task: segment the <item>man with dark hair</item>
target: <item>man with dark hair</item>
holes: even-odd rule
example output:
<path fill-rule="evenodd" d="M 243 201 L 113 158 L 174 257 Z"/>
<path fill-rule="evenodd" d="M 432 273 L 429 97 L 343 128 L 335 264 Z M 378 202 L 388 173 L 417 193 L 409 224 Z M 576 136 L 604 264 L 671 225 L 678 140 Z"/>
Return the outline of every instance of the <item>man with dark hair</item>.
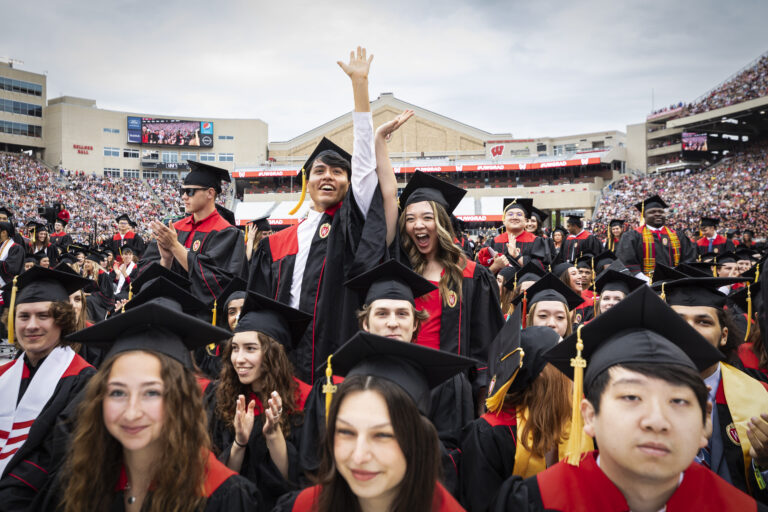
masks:
<path fill-rule="evenodd" d="M 654 195 L 635 205 L 636 209 L 641 212 L 644 224 L 637 228 L 628 231 L 621 237 L 616 251 L 616 255 L 634 276 L 648 280 L 652 277 L 656 262 L 675 268 L 681 263 L 688 263 L 696 260 L 696 248 L 686 236 L 681 236 L 676 232 L 665 225 L 665 210 L 668 206 L 658 195 Z"/>
<path fill-rule="evenodd" d="M 57 256 L 60 256 L 64 253 L 68 252 L 68 247 L 73 244 L 73 239 L 66 231 L 66 222 L 60 219 L 57 219 L 54 224 L 54 231 L 49 235 L 52 243 L 57 252 Z"/>
<path fill-rule="evenodd" d="M 707 217 L 702 217 L 700 225 L 701 232 L 703 236 L 697 241 L 697 252 L 700 257 L 706 254 L 713 253 L 717 255 L 725 253 L 730 253 L 735 251 L 735 246 L 733 241 L 717 233 L 717 227 L 720 223 L 720 219 Z"/>
<path fill-rule="evenodd" d="M 759 503 L 694 460 L 698 451 L 706 446 L 711 430 L 711 404 L 707 403 L 707 390 L 698 373 L 717 363 L 722 356 L 646 286 L 642 286 L 624 300 L 547 352 L 546 359 L 574 380 L 574 404 L 579 403 L 579 410 L 575 410 L 565 459 L 532 478 L 511 477 L 500 489 L 493 511 L 582 511 L 612 510 L 619 511 L 758 510 Z M 572 435 L 579 426 L 583 417 L 584 432 L 595 438 L 599 451 L 582 454 L 581 437 Z"/>
<path fill-rule="evenodd" d="M 567 219 L 566 226 L 569 233 L 563 243 L 563 249 L 559 254 L 562 261 L 573 262 L 581 258 L 585 254 L 597 255 L 603 252 L 603 248 L 598 239 L 583 227 L 582 215 L 578 214 L 570 214 Z"/>
<path fill-rule="evenodd" d="M 22 355 L 0 367 L 0 435 L 0 463 L 0 507 L 4 510 L 25 510 L 55 470 L 52 461 L 51 430 L 58 416 L 83 388 L 95 371 L 93 367 L 73 351 L 63 338 L 75 330 L 76 315 L 69 301 L 69 296 L 86 285 L 89 281 L 70 273 L 34 267 L 17 278 L 17 282 L 7 284 L 3 289 L 4 299 L 14 324 L 9 323 L 9 343 L 18 343 Z"/>

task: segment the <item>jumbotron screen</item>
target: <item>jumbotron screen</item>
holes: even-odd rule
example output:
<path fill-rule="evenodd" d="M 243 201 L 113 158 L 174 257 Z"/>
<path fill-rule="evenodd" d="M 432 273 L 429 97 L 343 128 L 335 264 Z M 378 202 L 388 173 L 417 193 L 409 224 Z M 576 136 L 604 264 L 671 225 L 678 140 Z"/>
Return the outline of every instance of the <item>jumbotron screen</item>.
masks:
<path fill-rule="evenodd" d="M 151 118 L 128 117 L 128 142 L 145 145 L 168 146 L 184 146 L 213 147 L 213 123 L 209 121 L 192 121 L 171 119 Z"/>
<path fill-rule="evenodd" d="M 708 146 L 707 133 L 702 133 L 682 132 L 682 150 L 686 152 L 704 152 L 709 151 Z"/>

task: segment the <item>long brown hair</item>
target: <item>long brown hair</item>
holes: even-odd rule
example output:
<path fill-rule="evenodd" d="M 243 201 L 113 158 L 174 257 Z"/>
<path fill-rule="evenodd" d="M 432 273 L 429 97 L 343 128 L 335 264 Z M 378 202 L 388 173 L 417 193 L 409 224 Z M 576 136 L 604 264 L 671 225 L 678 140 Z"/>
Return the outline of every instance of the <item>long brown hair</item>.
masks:
<path fill-rule="evenodd" d="M 436 258 L 443 267 L 444 272 L 439 281 L 439 292 L 444 305 L 449 305 L 449 292 L 454 291 L 460 299 L 462 295 L 463 271 L 467 261 L 462 249 L 454 243 L 455 235 L 449 215 L 442 206 L 433 201 L 428 201 L 435 217 L 436 230 L 438 243 Z M 420 253 L 406 231 L 405 211 L 403 211 L 398 220 L 401 243 L 416 273 L 423 275 L 427 262 L 426 258 Z"/>
<path fill-rule="evenodd" d="M 348 511 L 362 511 L 358 500 L 336 468 L 334 453 L 336 422 L 341 403 L 351 393 L 369 390 L 379 393 L 387 405 L 395 437 L 406 460 L 406 471 L 390 512 L 426 512 L 432 509 L 434 490 L 441 471 L 437 432 L 431 422 L 420 414 L 414 402 L 400 386 L 388 380 L 370 376 L 356 375 L 345 378 L 334 397 L 329 413 L 326 433 L 321 445 L 322 453 L 317 480 L 321 487 L 317 512 Z"/>
<path fill-rule="evenodd" d="M 265 408 L 272 391 L 277 391 L 282 399 L 282 407 L 287 414 L 281 414 L 279 422 L 283 434 L 287 437 L 290 433 L 291 422 L 295 422 L 302 417 L 302 413 L 297 404 L 297 397 L 298 385 L 293 377 L 294 369 L 285 352 L 282 345 L 277 341 L 261 332 L 257 332 L 258 339 L 263 353 L 259 381 L 260 390 L 257 395 Z M 238 395 L 248 396 L 252 390 L 250 386 L 241 383 L 231 361 L 232 345 L 231 339 L 225 345 L 221 358 L 220 383 L 216 390 L 216 414 L 229 428 L 234 429 L 233 423 L 237 406 Z"/>
<path fill-rule="evenodd" d="M 190 512 L 201 508 L 206 500 L 203 494 L 210 443 L 200 389 L 194 375 L 173 358 L 146 350 L 160 360 L 163 385 L 163 417 L 162 436 L 158 445 L 162 447 L 153 467 L 157 469 L 152 478 L 153 489 L 144 508 L 149 512 L 160 512 L 168 510 Z M 79 406 L 73 438 L 64 465 L 65 482 L 62 505 L 65 512 L 79 512 L 85 510 L 108 510 L 113 500 L 122 462 L 122 446 L 105 428 L 103 416 L 103 402 L 107 392 L 107 383 L 113 364 L 122 354 L 117 354 L 105 362 L 86 385 L 84 399 Z"/>
<path fill-rule="evenodd" d="M 543 457 L 566 437 L 566 427 L 571 418 L 571 384 L 569 379 L 552 365 L 548 363 L 543 370 L 524 391 L 509 393 L 504 403 L 505 409 L 519 408 L 527 410 L 527 417 L 522 431 L 518 433 L 518 442 L 522 442 L 524 447 L 534 455 L 538 457 Z"/>

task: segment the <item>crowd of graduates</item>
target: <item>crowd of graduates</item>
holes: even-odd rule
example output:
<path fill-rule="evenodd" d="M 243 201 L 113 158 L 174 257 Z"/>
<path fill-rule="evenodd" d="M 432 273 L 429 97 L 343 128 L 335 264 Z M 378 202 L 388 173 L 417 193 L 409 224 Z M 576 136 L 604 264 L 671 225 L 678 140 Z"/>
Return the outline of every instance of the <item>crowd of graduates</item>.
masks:
<path fill-rule="evenodd" d="M 313 207 L 299 224 L 272 234 L 265 219 L 255 219 L 242 230 L 234 226 L 232 213 L 216 203 L 230 177 L 228 171 L 194 161 L 178 192 L 186 218 L 137 220 L 129 207 L 113 220 L 118 230 L 96 247 L 44 240 L 68 236 L 59 210 L 53 234 L 39 221 L 20 233 L 11 208 L 0 208 L 0 276 L 4 325 L 16 355 L 0 369 L 0 510 L 286 511 L 719 510 L 766 510 L 768 498 L 768 357 L 765 254 L 752 238 L 729 239 L 716 231 L 724 219 L 705 216 L 699 223 L 703 236 L 695 242 L 676 230 L 665 190 L 650 190 L 623 198 L 643 221 L 635 227 L 628 217 L 610 218 L 608 240 L 601 242 L 576 215 L 547 235 L 541 231 L 548 217 L 527 198 L 504 198 L 502 232 L 473 248 L 451 214 L 467 191 L 431 175 L 417 171 L 399 196 L 386 142 L 414 113 L 408 110 L 374 130 L 367 88 L 372 56 L 359 47 L 340 66 L 352 84 L 354 141 L 351 154 L 324 138 L 297 174 Z"/>

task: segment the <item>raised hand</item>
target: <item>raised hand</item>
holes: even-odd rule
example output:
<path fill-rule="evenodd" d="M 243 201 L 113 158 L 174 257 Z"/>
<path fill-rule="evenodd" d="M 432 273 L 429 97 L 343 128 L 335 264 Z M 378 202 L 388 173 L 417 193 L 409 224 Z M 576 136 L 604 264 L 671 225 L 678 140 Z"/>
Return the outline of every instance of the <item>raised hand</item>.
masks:
<path fill-rule="evenodd" d="M 266 420 L 265 420 L 262 432 L 266 437 L 270 437 L 282 432 L 280 426 L 279 422 L 282 412 L 282 401 L 277 391 L 273 391 L 264 412 Z"/>
<path fill-rule="evenodd" d="M 341 61 L 336 62 L 353 81 L 357 79 L 362 80 L 367 80 L 371 62 L 373 58 L 373 53 L 368 58 L 366 55 L 366 49 L 359 46 L 358 45 L 356 53 L 355 51 L 350 52 L 349 64 L 345 64 Z"/>
<path fill-rule="evenodd" d="M 414 110 L 407 109 L 392 120 L 378 127 L 375 134 L 376 138 L 383 137 L 386 141 L 390 140 L 392 134 L 410 119 L 414 114 Z"/>
<path fill-rule="evenodd" d="M 256 404 L 254 400 L 251 400 L 246 408 L 244 395 L 239 395 L 238 397 L 235 416 L 233 423 L 235 430 L 235 440 L 240 445 L 246 445 L 250 437 L 254 423 L 254 412 Z"/>

